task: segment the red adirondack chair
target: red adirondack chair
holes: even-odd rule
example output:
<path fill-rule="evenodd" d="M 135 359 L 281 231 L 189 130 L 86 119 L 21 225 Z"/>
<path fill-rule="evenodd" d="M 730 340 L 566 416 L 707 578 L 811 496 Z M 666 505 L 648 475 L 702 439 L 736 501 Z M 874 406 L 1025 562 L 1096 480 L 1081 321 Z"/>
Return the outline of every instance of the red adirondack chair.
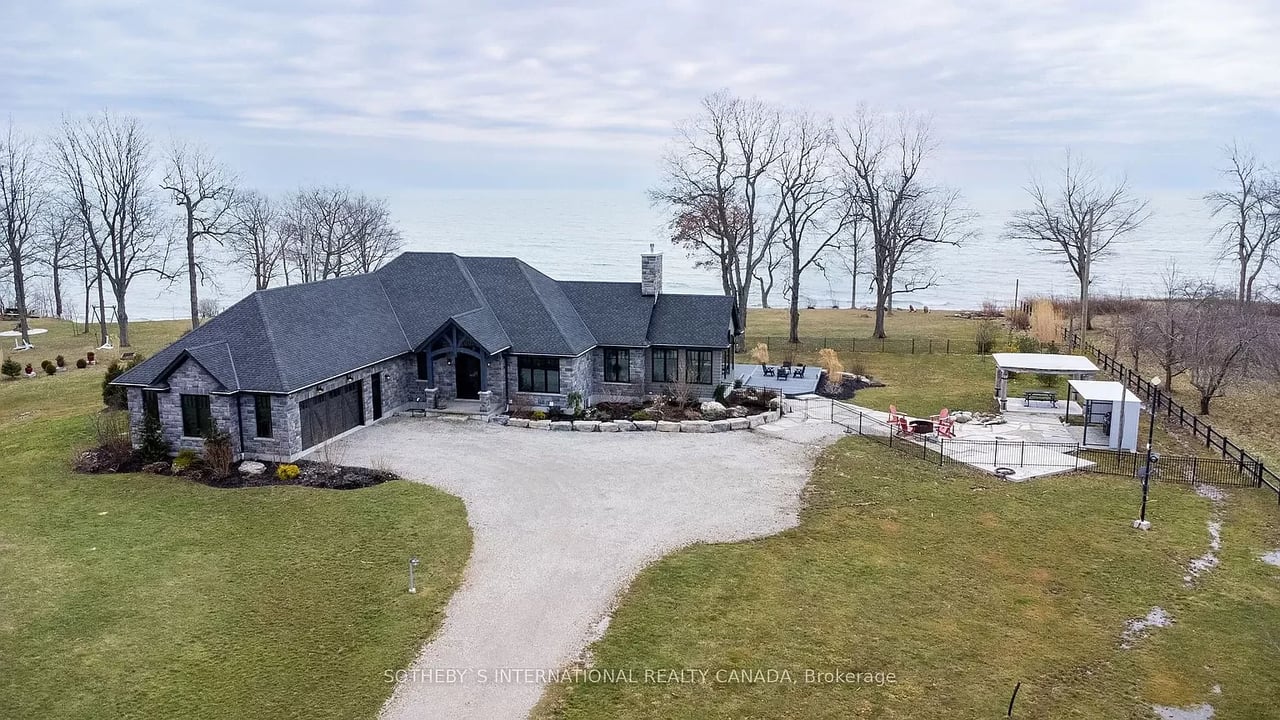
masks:
<path fill-rule="evenodd" d="M 906 434 L 910 432 L 908 424 L 908 420 L 906 416 L 897 412 L 896 405 L 890 405 L 889 412 L 889 417 L 888 424 L 893 428 L 897 429 L 899 433 Z"/>

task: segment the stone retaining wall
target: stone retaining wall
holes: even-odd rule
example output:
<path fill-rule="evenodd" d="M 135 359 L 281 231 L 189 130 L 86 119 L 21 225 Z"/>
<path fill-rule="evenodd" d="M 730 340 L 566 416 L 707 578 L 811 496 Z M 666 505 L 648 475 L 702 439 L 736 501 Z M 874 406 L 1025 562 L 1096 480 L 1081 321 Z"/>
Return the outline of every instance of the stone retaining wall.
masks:
<path fill-rule="evenodd" d="M 743 430 L 747 430 L 779 419 L 780 413 L 777 409 L 740 418 L 728 418 L 719 420 L 647 421 L 616 420 L 612 421 L 577 420 L 573 421 L 532 420 L 523 418 L 495 417 L 492 421 L 514 427 L 541 430 L 589 432 L 611 432 L 644 431 L 694 433 L 710 433 Z"/>

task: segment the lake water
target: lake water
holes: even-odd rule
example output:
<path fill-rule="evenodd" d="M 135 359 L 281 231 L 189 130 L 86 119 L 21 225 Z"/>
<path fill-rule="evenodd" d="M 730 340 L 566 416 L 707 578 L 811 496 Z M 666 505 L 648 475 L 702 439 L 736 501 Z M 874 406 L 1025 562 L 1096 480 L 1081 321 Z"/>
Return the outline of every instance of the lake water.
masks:
<path fill-rule="evenodd" d="M 641 192 L 488 190 L 484 191 L 422 191 L 389 197 L 408 250 L 450 251 L 462 254 L 516 256 L 558 279 L 639 280 L 639 255 L 652 243 L 664 252 L 664 289 L 670 292 L 720 292 L 716 273 L 697 269 L 683 251 L 664 239 L 663 219 Z M 1067 267 L 1020 244 L 1001 241 L 999 232 L 1011 208 L 996 200 L 969 199 L 978 213 L 980 237 L 962 247 L 937 247 L 931 262 L 943 279 L 936 287 L 899 298 L 898 303 L 944 309 L 977 308 L 985 299 L 1008 305 L 1019 280 L 1021 297 L 1031 294 L 1076 295 L 1076 282 Z M 1220 261 L 1212 235 L 1213 223 L 1196 198 L 1171 194 L 1152 198 L 1152 218 L 1144 228 L 1095 267 L 1095 293 L 1153 294 L 1160 289 L 1160 275 L 1168 260 L 1175 259 L 1182 271 L 1231 281 L 1231 268 Z M 175 286 L 142 278 L 131 292 L 130 313 L 134 319 L 185 318 L 185 281 Z M 803 279 L 801 293 L 806 305 L 849 307 L 851 284 L 847 273 L 810 271 Z M 224 307 L 244 296 L 252 288 L 248 278 L 220 267 L 217 288 L 204 291 L 219 297 Z M 860 280 L 859 306 L 870 302 L 866 276 Z M 770 302 L 776 307 L 786 303 L 776 290 Z"/>

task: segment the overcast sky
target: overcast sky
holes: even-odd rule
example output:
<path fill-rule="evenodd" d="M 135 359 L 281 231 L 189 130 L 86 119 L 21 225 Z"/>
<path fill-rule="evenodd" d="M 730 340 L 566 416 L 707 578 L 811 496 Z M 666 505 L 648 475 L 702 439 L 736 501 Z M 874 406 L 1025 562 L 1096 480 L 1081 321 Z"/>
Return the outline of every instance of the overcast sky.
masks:
<path fill-rule="evenodd" d="M 609 187 L 642 189 L 654 181 L 659 151 L 674 121 L 695 111 L 699 97 L 718 88 L 797 105 L 838 117 L 864 102 L 876 107 L 931 112 L 942 149 L 934 172 L 969 195 L 1016 194 L 1031 167 L 1050 168 L 1068 146 L 1146 190 L 1198 194 L 1213 179 L 1221 145 L 1235 137 L 1280 165 L 1277 116 L 1280 95 L 1280 4 L 1274 0 L 1115 2 L 904 0 L 823 0 L 780 2 L 406 2 L 315 0 L 214 3 L 99 0 L 34 2 L 6 0 L 0 11 L 0 109 L 23 127 L 39 128 L 67 114 L 109 109 L 141 115 L 160 137 L 172 131 L 205 140 L 252 183 L 271 189 L 335 180 L 382 192 L 423 187 Z"/>

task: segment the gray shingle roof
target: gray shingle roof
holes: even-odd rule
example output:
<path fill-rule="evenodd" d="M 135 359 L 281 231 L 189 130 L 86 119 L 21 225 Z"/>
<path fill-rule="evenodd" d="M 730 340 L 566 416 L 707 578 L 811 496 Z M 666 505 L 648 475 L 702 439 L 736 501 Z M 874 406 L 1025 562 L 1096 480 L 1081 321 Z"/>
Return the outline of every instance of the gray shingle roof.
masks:
<path fill-rule="evenodd" d="M 734 300 L 725 296 L 661 295 L 657 300 L 641 295 L 639 283 L 556 281 L 516 258 L 463 257 L 448 253 L 404 253 L 374 273 L 257 291 L 118 378 L 118 385 L 158 385 L 186 357 L 192 357 L 229 391 L 291 392 L 397 355 L 413 352 L 451 319 L 489 352 L 575 356 L 598 345 L 641 347 L 651 344 L 715 347 L 727 345 Z"/>

